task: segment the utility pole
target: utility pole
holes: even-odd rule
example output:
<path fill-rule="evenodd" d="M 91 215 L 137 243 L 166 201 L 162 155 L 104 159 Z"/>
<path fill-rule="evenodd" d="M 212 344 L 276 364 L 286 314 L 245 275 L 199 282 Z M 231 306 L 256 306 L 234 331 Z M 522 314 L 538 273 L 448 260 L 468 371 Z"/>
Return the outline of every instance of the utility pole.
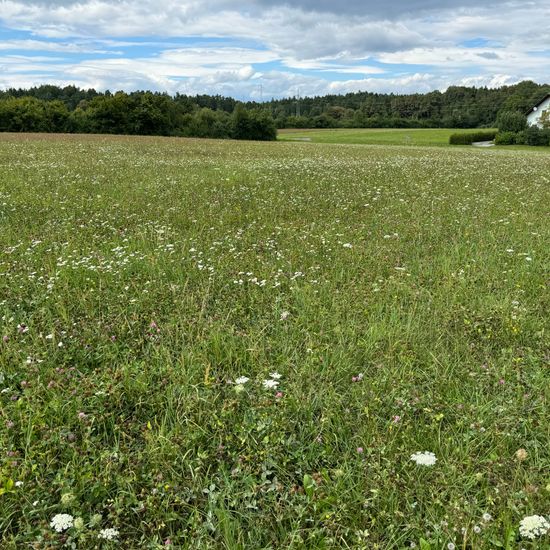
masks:
<path fill-rule="evenodd" d="M 301 116 L 300 107 L 300 90 L 298 87 L 297 94 L 296 111 L 296 115 L 297 117 Z"/>

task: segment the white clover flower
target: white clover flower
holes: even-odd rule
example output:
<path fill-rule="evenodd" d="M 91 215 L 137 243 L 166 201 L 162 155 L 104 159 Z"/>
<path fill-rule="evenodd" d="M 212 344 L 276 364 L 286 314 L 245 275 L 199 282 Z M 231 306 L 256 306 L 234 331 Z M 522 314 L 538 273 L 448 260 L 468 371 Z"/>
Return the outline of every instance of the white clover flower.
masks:
<path fill-rule="evenodd" d="M 529 516 L 522 519 L 520 523 L 519 530 L 522 537 L 527 538 L 533 540 L 538 537 L 545 535 L 550 529 L 550 524 L 543 516 L 537 515 Z"/>
<path fill-rule="evenodd" d="M 429 451 L 422 452 L 417 452 L 411 455 L 410 460 L 414 461 L 417 465 L 428 466 L 432 466 L 436 463 L 437 459 L 434 453 Z"/>
<path fill-rule="evenodd" d="M 290 315 L 290 312 L 288 311 L 284 311 L 281 313 L 280 320 L 282 321 L 286 320 Z"/>
<path fill-rule="evenodd" d="M 279 384 L 279 382 L 275 380 L 269 379 L 270 380 L 265 380 L 263 381 L 263 385 L 265 389 L 272 389 L 276 388 Z"/>
<path fill-rule="evenodd" d="M 101 530 L 98 535 L 98 538 L 108 540 L 113 540 L 117 538 L 119 534 L 118 530 L 114 528 L 107 528 Z"/>
<path fill-rule="evenodd" d="M 245 376 L 241 376 L 235 380 L 235 383 L 238 385 L 243 385 L 247 383 L 250 379 L 249 378 Z"/>
<path fill-rule="evenodd" d="M 50 523 L 50 527 L 51 527 L 57 532 L 62 532 L 72 527 L 74 522 L 74 518 L 69 514 L 56 514 L 52 519 Z"/>
<path fill-rule="evenodd" d="M 275 380 L 280 380 L 278 379 L 282 378 L 282 375 L 277 372 L 272 372 L 274 373 L 270 373 L 270 377 Z"/>

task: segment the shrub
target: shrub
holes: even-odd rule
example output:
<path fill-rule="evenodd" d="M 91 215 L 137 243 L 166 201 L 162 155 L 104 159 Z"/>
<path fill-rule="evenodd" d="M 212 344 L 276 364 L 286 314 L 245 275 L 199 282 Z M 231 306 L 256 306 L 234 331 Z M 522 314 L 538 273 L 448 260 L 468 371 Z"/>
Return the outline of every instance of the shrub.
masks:
<path fill-rule="evenodd" d="M 517 133 L 508 131 L 503 132 L 499 131 L 495 138 L 495 145 L 512 145 L 517 143 Z"/>
<path fill-rule="evenodd" d="M 516 111 L 505 111 L 500 113 L 497 118 L 497 126 L 500 132 L 512 132 L 516 133 L 525 130 L 527 126 L 527 117 L 520 112 Z"/>
<path fill-rule="evenodd" d="M 521 131 L 516 134 L 515 144 L 520 145 L 525 145 L 526 143 L 526 133 L 525 131 Z"/>
<path fill-rule="evenodd" d="M 232 137 L 235 139 L 268 141 L 276 139 L 277 133 L 275 123 L 270 113 L 264 110 L 254 110 L 246 111 L 243 107 L 239 106 L 235 108 L 232 117 Z"/>
<path fill-rule="evenodd" d="M 527 145 L 536 146 L 546 146 L 550 145 L 550 130 L 546 129 L 541 129 L 536 126 L 529 126 L 525 132 L 525 141 Z"/>
<path fill-rule="evenodd" d="M 475 142 L 484 141 L 491 141 L 495 138 L 497 131 L 478 131 L 476 132 L 460 133 L 452 134 L 449 139 L 449 143 L 452 145 L 470 145 Z"/>

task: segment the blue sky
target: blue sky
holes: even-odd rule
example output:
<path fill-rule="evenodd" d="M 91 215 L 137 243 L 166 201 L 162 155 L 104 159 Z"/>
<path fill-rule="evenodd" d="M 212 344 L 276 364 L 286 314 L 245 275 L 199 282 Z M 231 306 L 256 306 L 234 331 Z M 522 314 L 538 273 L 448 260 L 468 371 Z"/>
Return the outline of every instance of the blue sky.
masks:
<path fill-rule="evenodd" d="M 547 1 L 401 0 L 390 2 L 371 1 L 295 0 L 292 4 L 276 0 L 253 0 L 245 3 L 232 0 L 8 0 L 0 0 L 0 88 L 25 87 L 47 83 L 115 90 L 147 89 L 170 92 L 223 94 L 243 99 L 265 99 L 297 95 L 319 95 L 363 90 L 400 93 L 444 90 L 450 85 L 498 86 L 528 79 L 542 82 L 550 80 L 549 66 L 550 6 Z"/>

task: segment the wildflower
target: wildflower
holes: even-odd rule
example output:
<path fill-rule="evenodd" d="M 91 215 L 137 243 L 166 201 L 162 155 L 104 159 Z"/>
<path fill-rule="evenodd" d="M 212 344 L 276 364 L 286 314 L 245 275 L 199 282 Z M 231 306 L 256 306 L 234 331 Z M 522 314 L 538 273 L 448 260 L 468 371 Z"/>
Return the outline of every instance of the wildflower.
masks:
<path fill-rule="evenodd" d="M 482 518 L 484 522 L 488 522 L 492 520 L 492 516 L 488 513 L 484 513 L 482 516 Z"/>
<path fill-rule="evenodd" d="M 283 321 L 287 319 L 290 316 L 290 312 L 288 311 L 283 311 L 280 316 L 280 320 Z"/>
<path fill-rule="evenodd" d="M 263 381 L 263 385 L 265 389 L 272 389 L 276 388 L 279 384 L 279 382 L 275 380 L 269 379 L 270 380 L 265 380 Z"/>
<path fill-rule="evenodd" d="M 68 514 L 56 514 L 52 519 L 50 523 L 50 527 L 52 527 L 55 531 L 60 533 L 72 527 L 74 522 L 74 517 Z"/>
<path fill-rule="evenodd" d="M 279 391 L 278 391 L 275 396 L 275 397 L 279 399 L 283 397 L 283 393 Z"/>
<path fill-rule="evenodd" d="M 395 415 L 394 417 L 393 415 L 392 421 L 393 423 L 397 423 L 401 420 L 401 416 L 397 415 Z"/>
<path fill-rule="evenodd" d="M 18 324 L 17 327 L 18 332 L 21 334 L 27 333 L 29 329 L 28 328 L 25 324 Z"/>
<path fill-rule="evenodd" d="M 346 243 L 342 245 L 344 246 L 342 247 L 350 249 L 352 248 L 352 244 L 350 243 Z"/>
<path fill-rule="evenodd" d="M 436 463 L 437 459 L 433 452 L 426 451 L 424 452 L 417 452 L 411 455 L 410 460 L 414 461 L 418 465 L 428 466 L 432 466 Z"/>
<path fill-rule="evenodd" d="M 98 535 L 98 538 L 108 540 L 113 540 L 119 535 L 119 531 L 117 529 L 113 528 L 107 528 L 101 530 Z"/>
<path fill-rule="evenodd" d="M 357 453 L 361 454 L 365 451 L 364 450 L 362 447 L 358 447 L 357 449 Z"/>
<path fill-rule="evenodd" d="M 78 417 L 81 421 L 82 420 L 86 419 L 87 415 L 85 414 L 87 413 L 81 412 L 78 413 Z"/>
<path fill-rule="evenodd" d="M 24 485 L 23 481 L 16 481 L 14 485 L 17 487 L 22 487 Z"/>
<path fill-rule="evenodd" d="M 528 454 L 526 450 L 522 448 L 521 448 L 517 450 L 515 454 L 516 458 L 519 462 L 522 462 L 526 460 L 528 456 Z"/>
<path fill-rule="evenodd" d="M 527 538 L 533 540 L 537 537 L 545 535 L 550 529 L 550 524 L 543 516 L 537 515 L 529 516 L 522 519 L 519 527 L 519 531 L 522 537 Z"/>
<path fill-rule="evenodd" d="M 479 525 L 475 525 L 473 528 L 474 533 L 479 534 L 481 531 L 481 527 Z"/>
<path fill-rule="evenodd" d="M 270 377 L 275 380 L 280 380 L 278 379 L 282 378 L 282 375 L 277 372 L 272 372 L 274 373 L 270 373 Z"/>
<path fill-rule="evenodd" d="M 364 376 L 364 374 L 363 373 L 359 373 L 358 375 L 352 377 L 352 382 L 358 382 L 362 380 Z"/>
<path fill-rule="evenodd" d="M 449 544 L 448 542 L 447 549 L 450 550 L 455 550 L 456 548 L 455 544 L 451 542 Z"/>
<path fill-rule="evenodd" d="M 6 343 L 9 341 L 9 336 L 5 335 L 2 338 L 3 342 Z"/>
<path fill-rule="evenodd" d="M 74 521 L 74 528 L 80 531 L 84 529 L 85 525 L 84 521 L 82 517 L 77 517 Z"/>
<path fill-rule="evenodd" d="M 243 385 L 247 383 L 250 379 L 249 378 L 245 376 L 241 376 L 235 380 L 235 383 L 238 385 Z"/>

